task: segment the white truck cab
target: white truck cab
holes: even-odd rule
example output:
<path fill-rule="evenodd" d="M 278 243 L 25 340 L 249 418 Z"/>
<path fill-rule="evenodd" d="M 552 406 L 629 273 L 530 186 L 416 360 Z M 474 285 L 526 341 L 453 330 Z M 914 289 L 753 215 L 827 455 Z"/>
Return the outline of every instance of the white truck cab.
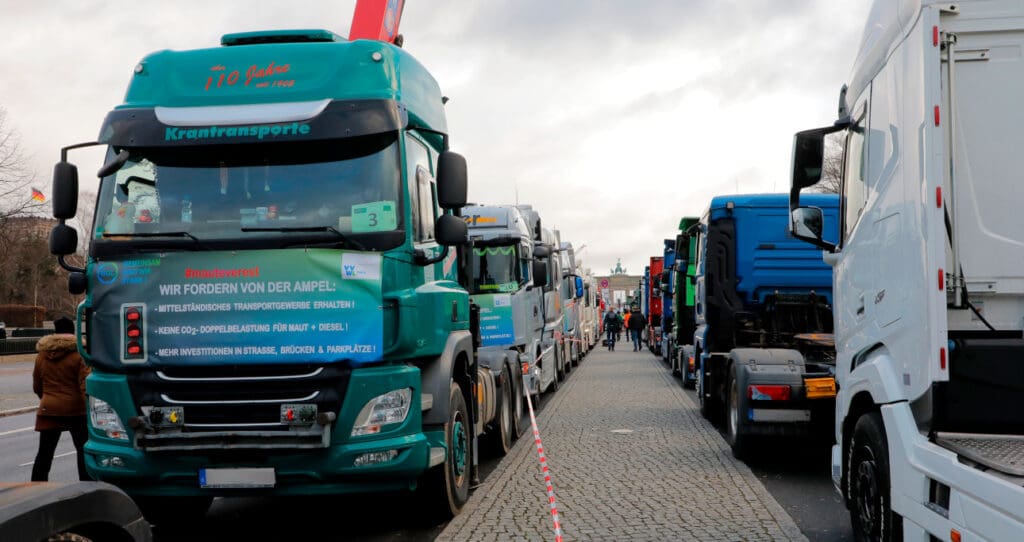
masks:
<path fill-rule="evenodd" d="M 857 540 L 1024 540 L 1024 233 L 1020 179 L 1024 166 L 1024 110 L 1018 102 L 1024 88 L 1024 4 L 1016 0 L 931 1 L 927 0 L 875 0 L 852 74 L 840 94 L 839 119 L 830 127 L 798 133 L 794 142 L 791 233 L 822 247 L 834 270 L 837 401 L 833 477 L 848 504 Z M 836 246 L 821 240 L 821 211 L 799 205 L 800 191 L 819 181 L 824 160 L 842 161 L 840 240 Z"/>

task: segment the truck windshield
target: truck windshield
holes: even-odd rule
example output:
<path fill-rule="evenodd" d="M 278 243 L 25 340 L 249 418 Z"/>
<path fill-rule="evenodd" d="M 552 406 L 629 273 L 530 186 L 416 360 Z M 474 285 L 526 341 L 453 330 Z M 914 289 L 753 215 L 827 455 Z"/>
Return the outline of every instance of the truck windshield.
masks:
<path fill-rule="evenodd" d="M 471 259 L 471 293 L 484 293 L 513 292 L 517 290 L 519 285 L 519 275 L 517 261 L 518 257 L 516 244 L 509 246 L 485 247 L 474 247 Z"/>
<path fill-rule="evenodd" d="M 243 248 L 274 247 L 304 236 L 318 242 L 359 239 L 355 243 L 375 250 L 392 248 L 401 242 L 402 219 L 400 189 L 400 163 L 396 133 L 389 133 L 355 138 L 252 145 L 215 145 L 184 148 L 131 148 L 129 161 L 119 170 L 101 180 L 93 238 L 98 243 L 137 243 L 144 239 L 149 247 L 163 238 L 179 242 L 183 231 L 199 243 L 241 244 Z"/>

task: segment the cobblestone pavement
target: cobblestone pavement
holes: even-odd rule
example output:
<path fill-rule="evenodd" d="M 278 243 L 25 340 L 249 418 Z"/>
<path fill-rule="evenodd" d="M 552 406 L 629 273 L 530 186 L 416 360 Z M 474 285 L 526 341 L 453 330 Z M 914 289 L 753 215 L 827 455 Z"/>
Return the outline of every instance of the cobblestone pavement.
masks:
<path fill-rule="evenodd" d="M 744 464 L 734 459 L 718 432 L 702 418 L 695 404 L 672 378 L 662 362 L 648 352 L 609 352 L 598 347 L 588 356 L 537 418 L 557 498 L 565 540 L 662 540 L 751 541 L 807 540 L 793 521 Z M 536 451 L 528 432 L 472 496 L 463 513 L 449 523 L 437 540 L 553 540 L 552 523 Z"/>

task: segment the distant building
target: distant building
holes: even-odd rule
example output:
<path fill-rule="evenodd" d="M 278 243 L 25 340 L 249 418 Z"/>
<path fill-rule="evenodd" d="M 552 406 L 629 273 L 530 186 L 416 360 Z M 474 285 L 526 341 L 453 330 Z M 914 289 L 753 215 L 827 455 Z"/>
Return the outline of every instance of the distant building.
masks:
<path fill-rule="evenodd" d="M 618 309 L 625 308 L 631 299 L 639 292 L 641 276 L 627 274 L 627 270 L 621 266 L 621 259 L 618 259 L 615 268 L 610 270 L 610 274 L 605 276 L 595 276 L 599 291 L 607 306 Z"/>

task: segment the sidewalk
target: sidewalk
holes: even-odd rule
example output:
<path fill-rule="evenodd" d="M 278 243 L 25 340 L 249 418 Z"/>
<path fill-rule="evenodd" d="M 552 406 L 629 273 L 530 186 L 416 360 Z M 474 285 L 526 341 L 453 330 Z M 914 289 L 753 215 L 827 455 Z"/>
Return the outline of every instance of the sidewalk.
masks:
<path fill-rule="evenodd" d="M 718 432 L 703 419 L 693 403 L 659 360 L 648 352 L 610 352 L 598 346 L 571 375 L 567 383 L 546 406 L 538 421 L 557 499 L 565 540 L 655 540 L 750 541 L 806 540 L 795 523 L 744 464 L 734 459 Z M 474 494 L 462 513 L 450 523 L 436 540 L 554 540 L 552 523 L 535 447 L 528 432 Z"/>

